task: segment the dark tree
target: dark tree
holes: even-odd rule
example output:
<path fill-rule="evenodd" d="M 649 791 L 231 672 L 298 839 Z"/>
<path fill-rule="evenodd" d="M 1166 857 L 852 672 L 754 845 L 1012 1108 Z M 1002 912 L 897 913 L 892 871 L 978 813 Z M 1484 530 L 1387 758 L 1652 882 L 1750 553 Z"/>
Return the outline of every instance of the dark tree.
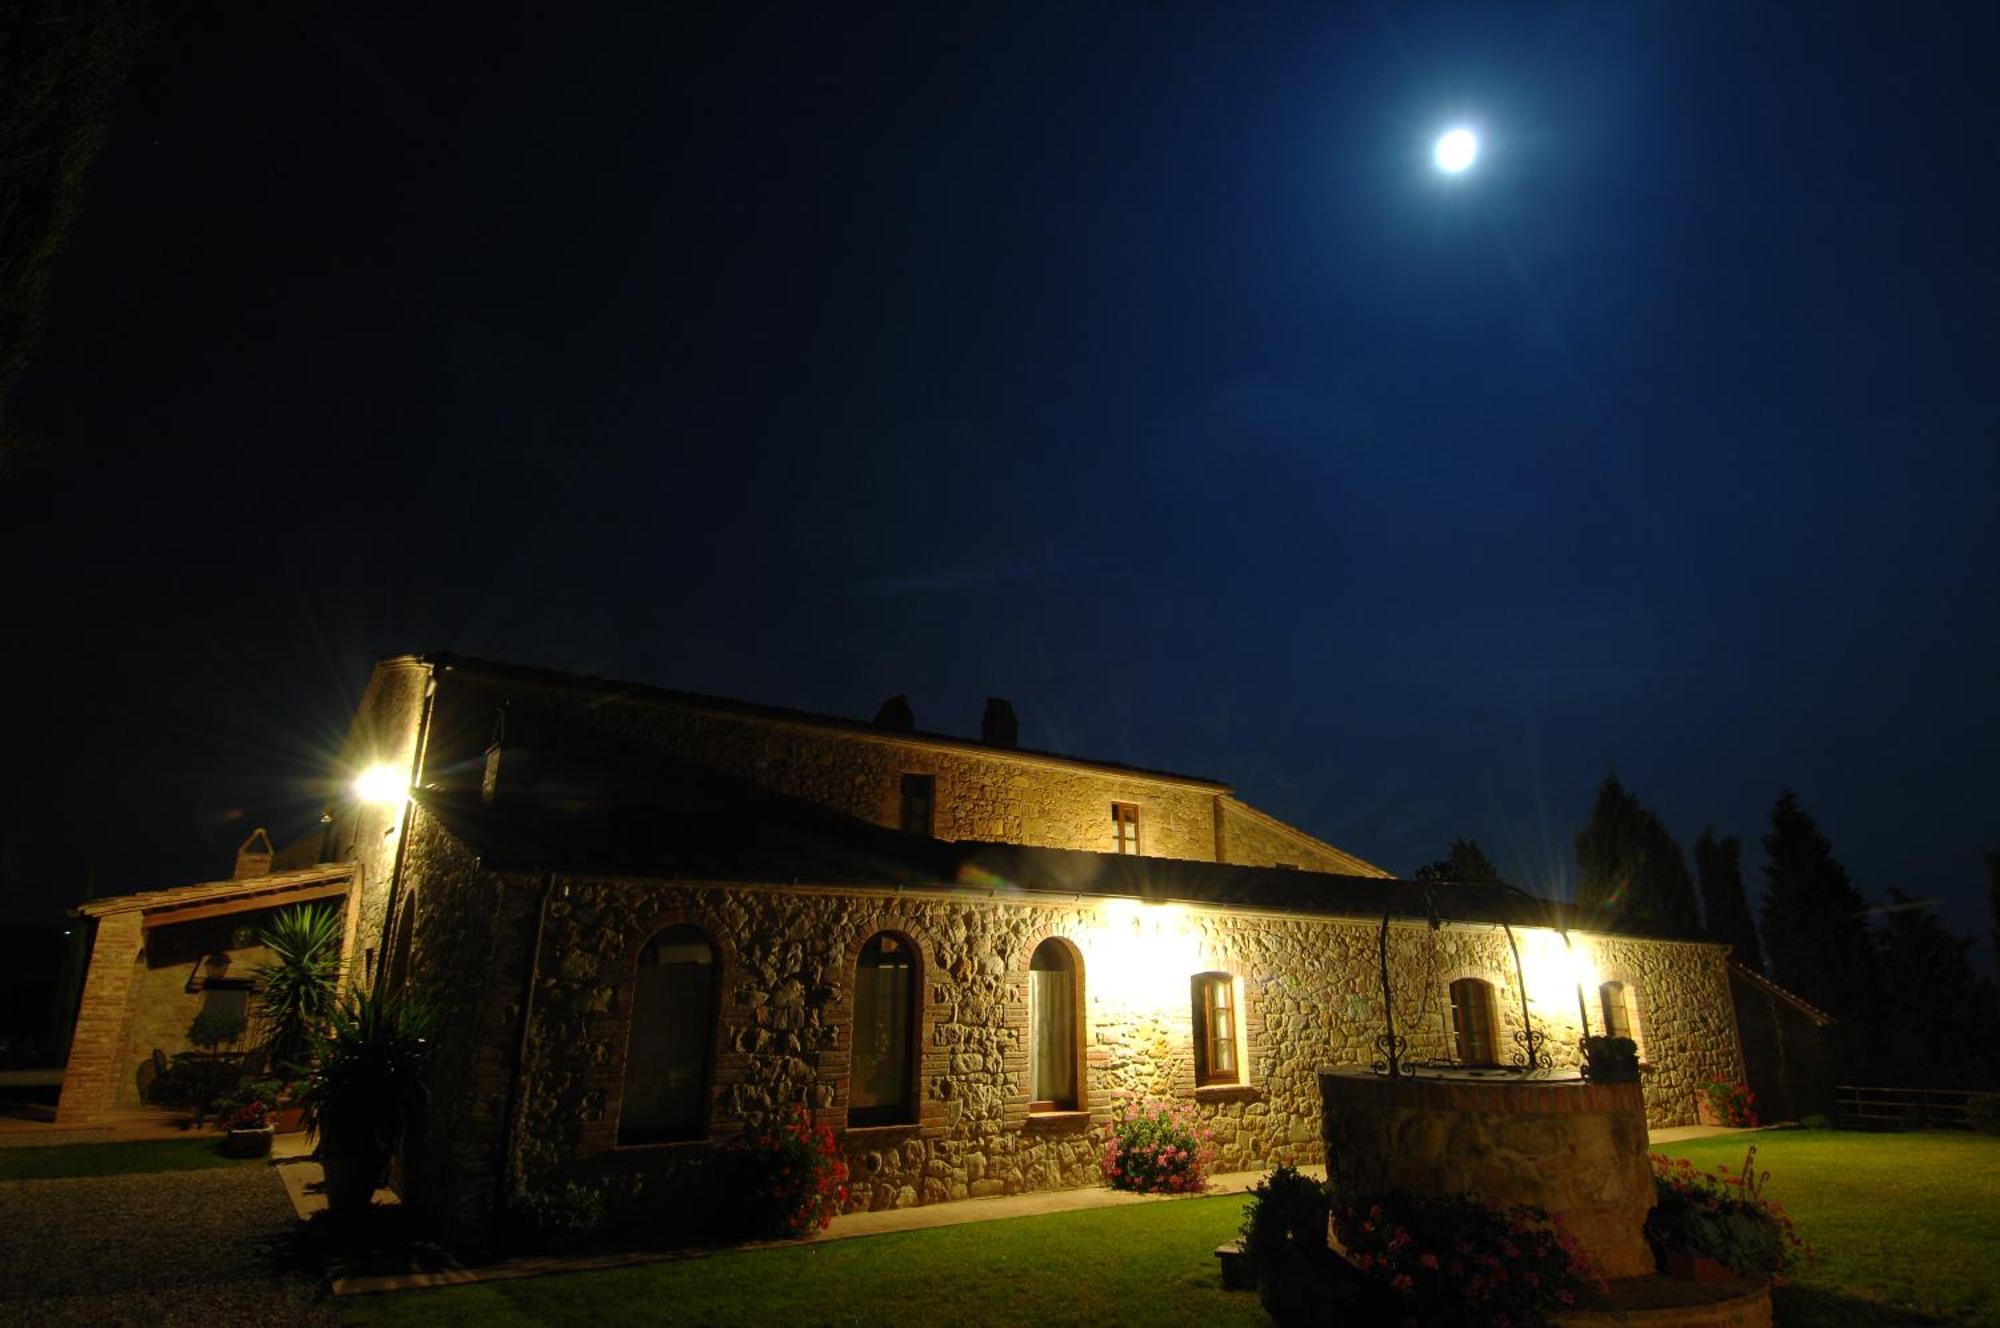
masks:
<path fill-rule="evenodd" d="M 1456 837 L 1452 842 L 1447 858 L 1417 868 L 1416 879 L 1429 882 L 1504 883 L 1501 875 L 1474 840 Z"/>
<path fill-rule="evenodd" d="M 8 414 L 9 400 L 38 340 L 58 261 L 81 209 L 89 172 L 107 137 L 116 93 L 148 24 L 142 0 L 18 0 L 0 7 L 0 469 L 19 443 Z"/>
<path fill-rule="evenodd" d="M 1866 902 L 1832 854 L 1828 841 L 1788 789 L 1773 806 L 1771 830 L 1763 838 L 1767 890 L 1763 907 L 1762 936 L 1772 979 L 1804 999 L 1837 1016 L 1863 1014 L 1875 991 Z"/>
<path fill-rule="evenodd" d="M 1931 901 L 1911 898 L 1892 888 L 1875 938 L 1881 999 L 1866 1022 L 1872 1025 L 1866 1062 L 1872 1073 L 1886 1083 L 1908 1085 L 1985 1086 L 1993 1073 L 1984 1031 L 1991 992 L 1977 981 L 1967 954 L 1972 942 L 1951 935 L 1936 917 Z"/>
<path fill-rule="evenodd" d="M 1747 900 L 1740 870 L 1740 841 L 1733 837 L 1716 839 L 1712 828 L 1705 828 L 1694 846 L 1694 858 L 1701 891 L 1705 933 L 1712 939 L 1731 944 L 1731 958 L 1761 973 L 1764 965 L 1761 948 Z"/>
<path fill-rule="evenodd" d="M 1682 852 L 1662 822 L 1621 785 L 1614 773 L 1608 773 L 1596 795 L 1588 824 L 1574 836 L 1575 857 L 1581 873 L 1575 900 L 1578 910 L 1597 925 L 1612 928 L 1637 925 L 1691 935 L 1699 933 L 1699 919 L 1693 882 Z"/>
<path fill-rule="evenodd" d="M 1994 849 L 1984 855 L 1989 874 L 1989 900 L 1993 916 L 1993 930 L 1991 938 L 1997 964 L 2000 964 L 2000 849 Z"/>

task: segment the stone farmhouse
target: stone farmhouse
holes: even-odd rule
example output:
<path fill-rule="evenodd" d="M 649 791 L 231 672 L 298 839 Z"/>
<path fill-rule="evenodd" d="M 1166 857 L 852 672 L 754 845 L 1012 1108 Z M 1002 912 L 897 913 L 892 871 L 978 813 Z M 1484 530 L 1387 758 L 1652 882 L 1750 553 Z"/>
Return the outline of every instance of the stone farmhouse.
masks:
<path fill-rule="evenodd" d="M 96 937 L 58 1118 L 74 1121 L 139 1104 L 148 1073 L 198 1009 L 244 1003 L 258 919 L 297 901 L 343 900 L 350 980 L 419 994 L 442 1012 L 429 1114 L 399 1164 L 403 1195 L 465 1241 L 479 1241 L 521 1196 L 572 1179 L 604 1184 L 617 1203 L 696 1213 L 718 1141 L 798 1103 L 835 1128 L 851 1160 L 855 1209 L 1096 1184 L 1104 1127 L 1125 1102 L 1168 1097 L 1191 1103 L 1213 1128 L 1225 1171 L 1319 1160 L 1319 1067 L 1377 1061 L 1387 1012 L 1418 1059 L 1496 1067 L 1521 1055 L 1524 1021 L 1543 1034 L 1559 1068 L 1573 1068 L 1584 1027 L 1637 1040 L 1652 1124 L 1691 1123 L 1699 1084 L 1744 1077 L 1725 946 L 1684 938 L 1562 931 L 1555 907 L 1493 886 L 1425 889 L 1253 808 L 1222 782 L 1023 748 L 1009 705 L 990 702 L 978 739 L 919 731 L 899 697 L 870 723 L 438 654 L 385 659 L 373 673 L 340 760 L 370 796 L 343 796 L 320 837 L 278 852 L 253 836 L 232 879 L 97 901 L 84 907 Z"/>

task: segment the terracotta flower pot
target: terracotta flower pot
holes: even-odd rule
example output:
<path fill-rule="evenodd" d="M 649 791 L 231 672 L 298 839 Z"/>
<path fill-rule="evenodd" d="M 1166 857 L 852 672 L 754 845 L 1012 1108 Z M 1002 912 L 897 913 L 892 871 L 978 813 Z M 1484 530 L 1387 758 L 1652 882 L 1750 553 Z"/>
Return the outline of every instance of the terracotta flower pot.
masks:
<path fill-rule="evenodd" d="M 292 1105 L 279 1108 L 269 1114 L 269 1122 L 276 1133 L 293 1133 L 304 1129 L 304 1107 L 296 1105 Z"/>
<path fill-rule="evenodd" d="M 226 1156 L 237 1158 L 250 1158 L 268 1155 L 271 1150 L 274 1131 L 270 1125 L 228 1129 L 222 1142 L 221 1151 Z"/>
<path fill-rule="evenodd" d="M 1712 1258 L 1672 1249 L 1665 1249 L 1660 1252 L 1661 1271 L 1665 1276 L 1679 1280 L 1700 1283 L 1732 1279 L 1735 1275 L 1727 1266 Z"/>

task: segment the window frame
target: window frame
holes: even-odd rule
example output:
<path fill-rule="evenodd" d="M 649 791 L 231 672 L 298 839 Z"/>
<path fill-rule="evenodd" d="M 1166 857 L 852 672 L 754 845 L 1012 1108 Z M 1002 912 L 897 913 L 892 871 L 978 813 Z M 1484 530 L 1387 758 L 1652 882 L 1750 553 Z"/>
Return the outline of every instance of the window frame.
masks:
<path fill-rule="evenodd" d="M 923 772 L 903 772 L 900 777 L 899 794 L 898 827 L 903 832 L 929 838 L 935 838 L 936 816 L 936 775 Z M 921 827 L 912 824 L 913 790 L 921 788 L 923 813 Z"/>
<path fill-rule="evenodd" d="M 1643 1049 L 1635 990 L 1631 984 L 1621 979 L 1611 979 L 1598 984 L 1599 1015 L 1603 1021 L 1606 1037 L 1624 1037 L 1633 1041 L 1636 1049 Z M 1616 1028 L 1611 1013 L 1613 1008 L 1611 992 L 1614 988 L 1619 1020 L 1625 1025 L 1622 1031 Z"/>
<path fill-rule="evenodd" d="M 920 948 L 907 934 L 894 928 L 882 928 L 871 933 L 855 953 L 850 991 L 851 1016 L 849 1034 L 850 1061 L 847 1122 L 851 1129 L 916 1124 L 919 1113 L 924 980 Z M 908 959 L 904 981 L 908 992 L 903 1060 L 898 1077 L 902 1090 L 902 1102 L 857 1106 L 853 1100 L 854 1083 L 853 1062 L 862 1044 L 861 1013 L 859 1005 L 859 975 L 871 947 L 886 938 L 895 942 Z"/>
<path fill-rule="evenodd" d="M 1496 993 L 1493 984 L 1481 978 L 1469 975 L 1452 980 L 1448 987 L 1448 1003 L 1451 1017 L 1455 1058 L 1458 1064 L 1470 1067 L 1494 1067 L 1499 1065 L 1499 1028 Z M 1483 1036 L 1487 1057 L 1481 1058 L 1475 1054 L 1479 1050 L 1478 1041 Z M 1476 1011 L 1480 1017 L 1476 1020 L 1461 1011 Z M 1482 1023 L 1483 1027 L 1470 1027 Z"/>
<path fill-rule="evenodd" d="M 1191 997 L 1196 1087 L 1231 1087 L 1247 1085 L 1248 1077 L 1245 1061 L 1242 986 L 1233 974 L 1220 970 L 1196 974 L 1191 979 Z M 1217 1046 L 1227 1046 L 1231 1065 L 1225 1070 L 1215 1069 Z M 1218 1010 L 1228 1016 L 1228 1031 L 1218 1037 L 1215 1025 Z M 1226 999 L 1219 1007 L 1214 998 L 1219 994 Z"/>
<path fill-rule="evenodd" d="M 1114 850 L 1118 855 L 1143 856 L 1141 844 L 1140 811 L 1139 804 L 1133 802 L 1113 801 L 1111 807 L 1114 841 Z"/>
<path fill-rule="evenodd" d="M 1041 939 L 1029 953 L 1027 990 L 1029 1022 L 1026 1086 L 1030 1116 L 1087 1111 L 1088 1104 L 1087 1030 L 1085 1024 L 1084 963 L 1077 945 L 1062 936 L 1050 935 Z M 1045 953 L 1062 956 L 1062 969 L 1071 976 L 1068 1017 L 1058 1022 L 1068 1027 L 1068 1055 L 1072 1092 L 1066 1097 L 1037 1097 L 1037 1090 L 1048 1086 L 1036 1082 L 1037 1048 L 1032 1034 L 1037 1024 L 1035 985 L 1032 975 L 1039 970 L 1035 960 Z"/>
<path fill-rule="evenodd" d="M 653 928 L 634 953 L 628 975 L 624 1058 L 619 1077 L 618 1116 L 613 1123 L 612 1146 L 621 1149 L 686 1145 L 706 1142 L 713 1124 L 715 1063 L 719 1040 L 719 1017 L 725 982 L 723 951 L 707 928 L 678 919 Z M 633 1038 L 639 1030 L 638 971 L 646 955 L 668 932 L 685 931 L 699 937 L 708 949 L 708 986 L 697 1090 L 699 1110 L 695 1127 L 685 1133 L 628 1136 L 626 1110 L 631 1081 Z"/>

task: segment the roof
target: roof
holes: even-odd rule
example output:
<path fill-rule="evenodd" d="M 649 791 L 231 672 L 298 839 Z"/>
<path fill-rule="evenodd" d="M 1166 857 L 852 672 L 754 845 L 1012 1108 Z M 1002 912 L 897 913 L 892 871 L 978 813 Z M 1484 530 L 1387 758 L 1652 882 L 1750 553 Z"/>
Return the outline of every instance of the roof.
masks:
<path fill-rule="evenodd" d="M 1741 979 L 1772 997 L 1789 1003 L 1822 1027 L 1830 1026 L 1838 1022 L 1835 1017 L 1821 1010 L 1740 961 L 1731 959 L 1729 966 L 1732 976 Z"/>
<path fill-rule="evenodd" d="M 485 802 L 475 795 L 428 790 L 415 795 L 420 805 L 492 871 L 770 884 L 893 887 L 912 890 L 980 888 L 999 893 L 1106 896 L 1354 918 L 1404 917 L 1541 926 L 1578 925 L 1565 907 L 1499 885 L 1418 884 L 1390 878 L 972 841 L 939 841 L 880 827 L 710 771 L 685 768 L 677 785 L 660 800 L 619 804 L 528 796 Z"/>
<path fill-rule="evenodd" d="M 1217 792 L 1232 792 L 1229 784 L 1210 778 L 1028 748 L 999 746 L 971 738 L 925 731 L 885 728 L 863 720 L 591 676 L 441 652 L 418 655 L 414 658 L 441 671 L 458 671 L 520 683 L 531 687 L 585 691 L 640 703 L 687 707 L 782 723 L 850 733 L 876 739 L 979 752 L 983 755 L 1067 764 L 1131 777 L 1193 785 Z"/>
<path fill-rule="evenodd" d="M 356 870 L 354 863 L 322 864 L 298 870 L 194 884 L 90 900 L 70 911 L 75 916 L 96 917 L 125 912 L 170 909 L 242 899 L 247 907 L 255 907 L 259 896 L 290 893 L 304 888 L 346 882 Z"/>

